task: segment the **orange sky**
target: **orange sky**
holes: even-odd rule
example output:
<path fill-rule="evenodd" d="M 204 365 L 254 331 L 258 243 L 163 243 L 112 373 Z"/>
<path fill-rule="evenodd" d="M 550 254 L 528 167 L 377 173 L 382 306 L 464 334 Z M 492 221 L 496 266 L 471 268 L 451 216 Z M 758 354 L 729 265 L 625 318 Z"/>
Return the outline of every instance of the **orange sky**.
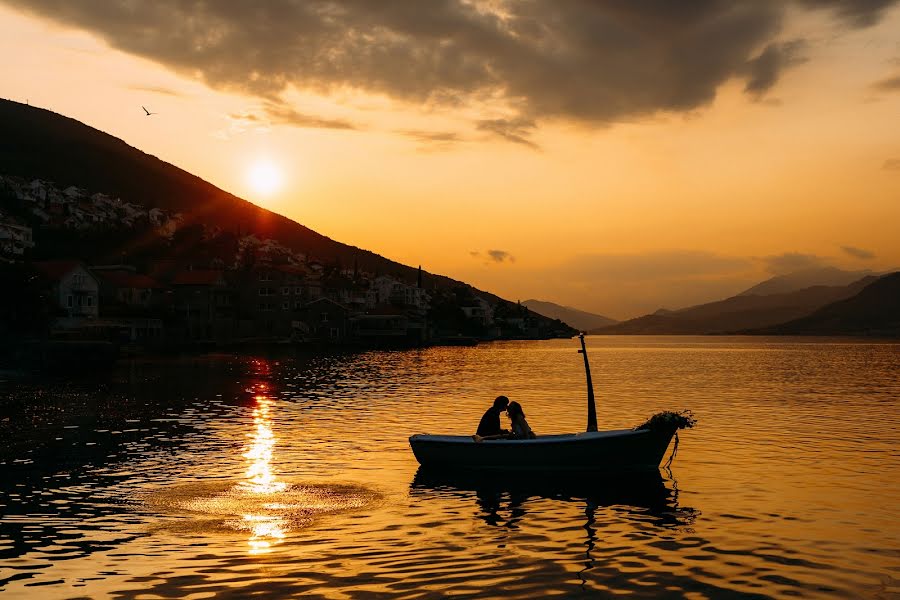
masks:
<path fill-rule="evenodd" d="M 646 65 L 663 61 L 662 73 L 684 68 L 685 78 L 708 66 L 703 53 L 668 67 L 675 50 L 656 56 L 653 43 L 635 50 L 633 62 L 603 64 L 608 71 L 575 72 L 554 85 L 555 72 L 534 67 L 493 38 L 471 36 L 471 44 L 510 54 L 494 69 L 509 79 L 472 91 L 442 64 L 399 63 L 418 79 L 430 77 L 453 93 L 450 101 L 431 91 L 426 96 L 399 72 L 309 71 L 284 82 L 281 71 L 242 74 L 243 58 L 216 47 L 194 66 L 195 54 L 216 43 L 215 27 L 191 41 L 199 46 L 179 56 L 152 36 L 134 43 L 118 37 L 104 16 L 55 7 L 50 0 L 26 13 L 26 3 L 4 0 L 0 1 L 0 49 L 7 58 L 0 83 L 0 96 L 41 106 L 82 121 L 337 240 L 367 248 L 401 262 L 457 278 L 510 299 L 539 298 L 619 318 L 724 297 L 786 268 L 825 264 L 873 270 L 900 268 L 900 7 L 890 3 L 878 14 L 857 15 L 835 0 L 833 10 L 810 10 L 802 0 L 795 7 L 762 15 L 725 15 L 769 28 L 745 42 L 751 60 L 770 46 L 781 52 L 775 79 L 769 82 L 759 61 L 761 92 L 750 89 L 754 70 L 739 63 L 694 87 L 710 96 L 675 99 L 658 73 L 642 74 Z M 249 171 L 261 161 L 277 171 L 283 180 L 275 192 L 263 193 L 249 182 Z M 575 47 L 575 32 L 564 31 L 568 57 L 577 50 L 606 61 L 610 48 Z M 669 14 L 651 25 L 664 33 L 678 20 Z M 458 29 L 450 42 L 468 52 L 466 30 Z M 728 38 L 708 50 L 718 56 L 731 51 Z M 273 61 L 283 60 L 284 48 L 273 48 Z M 617 12 L 615 23 L 637 26 Z M 159 114 L 145 118 L 141 104 Z M 284 84 L 273 91 L 267 76 Z"/>

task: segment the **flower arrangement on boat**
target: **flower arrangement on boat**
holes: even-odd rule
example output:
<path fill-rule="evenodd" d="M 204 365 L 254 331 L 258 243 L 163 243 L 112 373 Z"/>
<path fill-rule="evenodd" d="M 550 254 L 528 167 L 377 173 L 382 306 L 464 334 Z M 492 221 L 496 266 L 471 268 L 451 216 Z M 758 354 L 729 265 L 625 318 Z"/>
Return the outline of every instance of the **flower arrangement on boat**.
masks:
<path fill-rule="evenodd" d="M 681 411 L 664 411 L 655 414 L 642 424 L 632 429 L 637 431 L 644 430 L 658 431 L 663 430 L 673 430 L 693 428 L 697 421 L 690 410 L 683 410 Z"/>

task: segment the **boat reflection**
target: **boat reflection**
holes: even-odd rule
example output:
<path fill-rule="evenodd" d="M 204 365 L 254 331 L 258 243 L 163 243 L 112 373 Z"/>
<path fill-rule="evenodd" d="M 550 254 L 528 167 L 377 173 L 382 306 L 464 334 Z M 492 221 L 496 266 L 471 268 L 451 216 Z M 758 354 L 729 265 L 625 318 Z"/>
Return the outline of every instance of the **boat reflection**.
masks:
<path fill-rule="evenodd" d="M 490 525 L 512 527 L 527 515 L 526 505 L 530 500 L 545 499 L 584 504 L 589 528 L 592 524 L 593 514 L 598 508 L 615 506 L 626 514 L 640 514 L 642 519 L 657 527 L 678 527 L 692 524 L 699 513 L 695 509 L 679 506 L 677 485 L 673 479 L 664 479 L 659 471 L 605 476 L 555 475 L 520 473 L 481 473 L 469 471 L 435 470 L 420 467 L 410 485 L 410 494 L 419 497 L 438 496 L 445 497 L 474 498 L 480 509 L 479 517 Z M 505 507 L 509 516 L 503 519 L 500 513 Z"/>
<path fill-rule="evenodd" d="M 516 529 L 529 515 L 539 520 L 541 516 L 536 507 L 529 510 L 529 505 L 536 505 L 540 499 L 581 505 L 585 535 L 583 546 L 584 557 L 578 559 L 582 567 L 577 573 L 583 590 L 587 590 L 589 571 L 595 567 L 594 551 L 598 541 L 598 531 L 623 519 L 633 519 L 645 527 L 674 528 L 691 526 L 700 511 L 679 505 L 677 485 L 674 478 L 664 479 L 659 471 L 612 475 L 557 475 L 522 473 L 485 473 L 430 469 L 420 466 L 410 486 L 410 496 L 422 498 L 445 498 L 474 499 L 479 509 L 478 518 L 490 526 Z"/>

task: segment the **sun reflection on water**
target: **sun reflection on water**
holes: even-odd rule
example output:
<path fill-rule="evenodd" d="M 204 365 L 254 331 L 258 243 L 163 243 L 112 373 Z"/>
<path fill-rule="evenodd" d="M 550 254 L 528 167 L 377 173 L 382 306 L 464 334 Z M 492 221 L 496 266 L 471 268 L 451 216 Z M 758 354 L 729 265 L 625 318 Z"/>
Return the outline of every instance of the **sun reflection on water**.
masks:
<path fill-rule="evenodd" d="M 259 496 L 273 496 L 272 502 L 261 505 L 264 510 L 277 511 L 282 505 L 277 502 L 279 494 L 288 489 L 288 483 L 279 481 L 271 466 L 276 439 L 271 426 L 271 409 L 274 401 L 264 393 L 268 387 L 264 384 L 257 384 L 254 397 L 255 405 L 253 412 L 254 431 L 250 436 L 249 448 L 241 455 L 249 462 L 244 481 L 237 486 L 242 492 Z M 265 553 L 285 538 L 288 531 L 286 518 L 277 514 L 250 513 L 242 515 L 241 528 L 251 531 L 251 536 L 248 540 L 250 554 Z"/>

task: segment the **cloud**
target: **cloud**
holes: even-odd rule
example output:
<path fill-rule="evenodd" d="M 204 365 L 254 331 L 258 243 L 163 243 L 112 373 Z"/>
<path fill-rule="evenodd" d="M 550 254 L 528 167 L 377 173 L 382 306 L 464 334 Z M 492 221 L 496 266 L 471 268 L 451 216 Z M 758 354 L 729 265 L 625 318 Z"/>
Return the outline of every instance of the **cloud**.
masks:
<path fill-rule="evenodd" d="M 875 90 L 881 92 L 896 92 L 900 91 L 900 75 L 889 77 L 873 83 L 870 87 Z"/>
<path fill-rule="evenodd" d="M 867 27 L 876 24 L 888 8 L 895 4 L 895 0 L 801 0 L 801 4 L 814 9 L 819 8 L 830 9 L 840 18 L 857 27 Z"/>
<path fill-rule="evenodd" d="M 433 151 L 446 150 L 458 143 L 466 141 L 460 134 L 454 132 L 442 131 L 410 130 L 400 130 L 395 132 L 416 141 L 420 144 L 420 149 L 428 151 Z"/>
<path fill-rule="evenodd" d="M 631 1 L 517 0 L 432 0 L 425 11 L 418 1 L 325 0 L 252 2 L 240 0 L 159 0 L 152 2 L 107 2 L 99 0 L 0 0 L 30 13 L 94 33 L 116 49 L 151 59 L 216 88 L 245 93 L 278 104 L 287 90 L 296 89 L 328 95 L 350 90 L 382 95 L 401 103 L 450 109 L 489 106 L 495 117 L 475 123 L 477 127 L 516 143 L 534 147 L 527 134 L 543 119 L 560 119 L 598 125 L 666 112 L 687 112 L 712 102 L 720 85 L 732 79 L 744 80 L 747 93 L 756 98 L 773 87 L 797 58 L 797 46 L 779 40 L 788 7 L 831 11 L 844 27 L 862 27 L 876 23 L 893 0 L 751 0 Z M 280 110 L 283 121 L 301 126 L 354 128 L 348 123 Z"/>
<path fill-rule="evenodd" d="M 515 119 L 501 119 L 481 120 L 477 122 L 476 127 L 478 130 L 492 133 L 508 141 L 526 146 L 534 150 L 540 150 L 539 146 L 530 140 L 529 138 L 536 126 L 535 122 L 530 119 L 517 118 Z"/>
<path fill-rule="evenodd" d="M 346 130 L 358 130 L 358 126 L 348 121 L 340 119 L 329 119 L 303 113 L 299 112 L 292 108 L 281 103 L 274 103 L 268 103 L 265 107 L 265 114 L 269 121 L 275 124 L 282 124 L 305 128 L 320 128 Z"/>
<path fill-rule="evenodd" d="M 845 253 L 854 258 L 864 260 L 869 260 L 875 258 L 876 255 L 872 252 L 868 250 L 851 246 L 841 246 L 841 248 Z"/>
<path fill-rule="evenodd" d="M 476 251 L 470 251 L 469 254 L 472 258 L 479 259 L 483 259 L 485 265 L 493 263 L 515 263 L 515 257 L 505 250 L 493 249 L 489 249 L 484 252 Z"/>
<path fill-rule="evenodd" d="M 805 46 L 804 40 L 796 40 L 780 44 L 771 44 L 766 47 L 761 54 L 747 63 L 747 75 L 748 79 L 745 86 L 745 92 L 759 99 L 776 84 L 782 71 L 787 67 L 806 61 L 799 54 Z"/>
<path fill-rule="evenodd" d="M 511 262 L 515 262 L 515 258 L 508 252 L 503 250 L 492 249 L 487 251 L 487 255 L 495 262 L 500 263 L 507 261 Z"/>
<path fill-rule="evenodd" d="M 779 275 L 807 269 L 820 268 L 828 265 L 828 260 L 821 256 L 796 252 L 787 252 L 782 254 L 763 257 L 760 259 L 768 272 L 774 275 Z"/>
<path fill-rule="evenodd" d="M 882 169 L 887 170 L 900 170 L 900 159 L 896 158 L 891 159 L 886 159 L 882 166 Z"/>
<path fill-rule="evenodd" d="M 183 94 L 169 88 L 156 86 L 130 85 L 128 89 L 145 92 L 176 97 L 183 97 Z"/>
<path fill-rule="evenodd" d="M 583 255 L 570 261 L 562 267 L 562 271 L 591 279 L 625 281 L 648 280 L 675 280 L 679 281 L 716 276 L 743 271 L 753 267 L 751 260 L 740 257 L 726 256 L 704 251 L 674 250 L 634 254 L 607 254 Z"/>

